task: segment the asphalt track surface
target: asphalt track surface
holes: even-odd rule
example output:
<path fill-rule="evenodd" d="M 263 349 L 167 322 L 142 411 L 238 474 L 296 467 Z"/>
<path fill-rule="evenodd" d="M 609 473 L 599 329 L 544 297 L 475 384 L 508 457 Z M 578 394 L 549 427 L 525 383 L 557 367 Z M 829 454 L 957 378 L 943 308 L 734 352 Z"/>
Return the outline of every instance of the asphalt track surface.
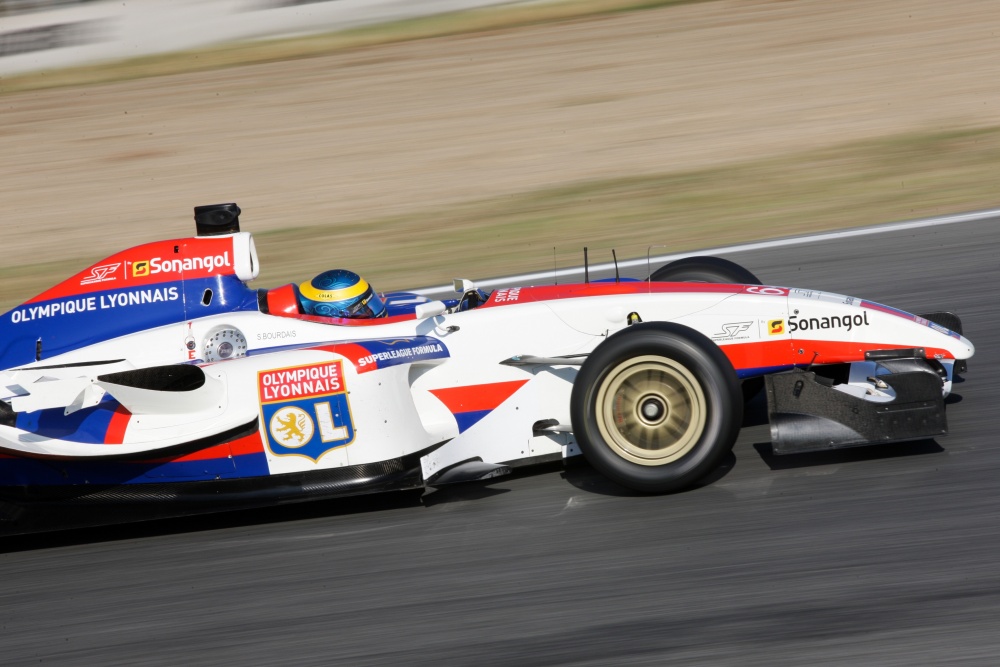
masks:
<path fill-rule="evenodd" d="M 1000 446 L 995 435 L 1000 401 L 998 304 L 1000 221 L 996 219 L 733 255 L 767 282 L 843 292 L 918 312 L 954 310 L 978 350 L 948 409 L 950 434 L 937 440 L 779 458 L 771 456 L 767 426 L 751 413 L 732 456 L 708 486 L 669 496 L 638 496 L 612 485 L 583 463 L 426 494 L 399 494 L 106 529 L 7 539 L 0 543 L 0 660 L 5 664 L 134 664 L 553 665 L 996 665 L 1000 659 Z"/>

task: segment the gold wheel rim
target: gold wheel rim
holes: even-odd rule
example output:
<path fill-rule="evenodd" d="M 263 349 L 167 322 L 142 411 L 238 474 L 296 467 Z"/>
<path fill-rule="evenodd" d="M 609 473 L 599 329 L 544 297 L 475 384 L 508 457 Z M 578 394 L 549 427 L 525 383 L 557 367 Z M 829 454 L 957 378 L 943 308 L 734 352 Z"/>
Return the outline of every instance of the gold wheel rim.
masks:
<path fill-rule="evenodd" d="M 600 384 L 596 399 L 596 419 L 598 428 L 604 440 L 617 455 L 633 463 L 648 466 L 659 466 L 678 460 L 692 450 L 704 431 L 707 412 L 707 402 L 700 383 L 688 369 L 672 359 L 652 354 L 628 359 L 614 367 Z"/>

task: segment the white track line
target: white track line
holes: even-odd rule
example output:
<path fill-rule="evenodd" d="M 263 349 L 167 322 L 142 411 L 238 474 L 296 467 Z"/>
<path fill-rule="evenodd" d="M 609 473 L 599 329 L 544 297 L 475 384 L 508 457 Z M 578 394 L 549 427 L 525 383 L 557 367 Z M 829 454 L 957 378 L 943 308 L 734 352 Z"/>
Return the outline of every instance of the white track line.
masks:
<path fill-rule="evenodd" d="M 656 264 L 692 256 L 710 254 L 728 254 L 849 238 L 853 237 L 910 230 L 928 227 L 983 220 L 1000 216 L 1000 208 L 981 211 L 948 215 L 873 226 L 734 245 L 623 261 L 618 263 L 619 269 Z M 551 270 L 474 282 L 477 286 L 486 288 L 509 284 L 521 284 L 540 279 L 550 280 L 555 273 Z M 453 285 L 419 288 L 411 292 L 422 295 L 428 295 L 453 292 Z M 583 274 L 585 269 L 581 266 L 559 269 L 558 278 Z M 612 263 L 590 265 L 590 271 L 596 272 L 612 270 L 616 266 Z"/>

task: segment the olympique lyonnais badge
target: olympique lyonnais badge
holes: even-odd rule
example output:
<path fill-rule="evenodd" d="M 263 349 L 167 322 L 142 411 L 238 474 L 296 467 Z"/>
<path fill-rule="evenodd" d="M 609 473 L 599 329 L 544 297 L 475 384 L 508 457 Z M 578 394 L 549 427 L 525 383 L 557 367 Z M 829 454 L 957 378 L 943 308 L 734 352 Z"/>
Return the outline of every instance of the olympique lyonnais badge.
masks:
<path fill-rule="evenodd" d="M 352 443 L 355 434 L 347 396 L 341 360 L 308 365 L 268 370 L 258 372 L 258 389 L 262 413 L 262 421 L 270 450 L 276 455 L 283 456 L 292 455 L 301 456 L 317 461 L 327 452 Z"/>

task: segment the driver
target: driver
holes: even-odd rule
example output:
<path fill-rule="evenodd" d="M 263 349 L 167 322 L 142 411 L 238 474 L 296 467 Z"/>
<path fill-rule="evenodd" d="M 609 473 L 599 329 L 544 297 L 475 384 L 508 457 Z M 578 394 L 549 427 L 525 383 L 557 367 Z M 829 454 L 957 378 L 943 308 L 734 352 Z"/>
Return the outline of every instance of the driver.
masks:
<path fill-rule="evenodd" d="M 363 319 L 385 317 L 387 313 L 384 303 L 365 280 L 353 272 L 341 269 L 335 269 L 322 272 L 314 278 L 299 285 L 300 303 L 303 311 L 307 314 L 343 318 L 356 318 Z"/>

